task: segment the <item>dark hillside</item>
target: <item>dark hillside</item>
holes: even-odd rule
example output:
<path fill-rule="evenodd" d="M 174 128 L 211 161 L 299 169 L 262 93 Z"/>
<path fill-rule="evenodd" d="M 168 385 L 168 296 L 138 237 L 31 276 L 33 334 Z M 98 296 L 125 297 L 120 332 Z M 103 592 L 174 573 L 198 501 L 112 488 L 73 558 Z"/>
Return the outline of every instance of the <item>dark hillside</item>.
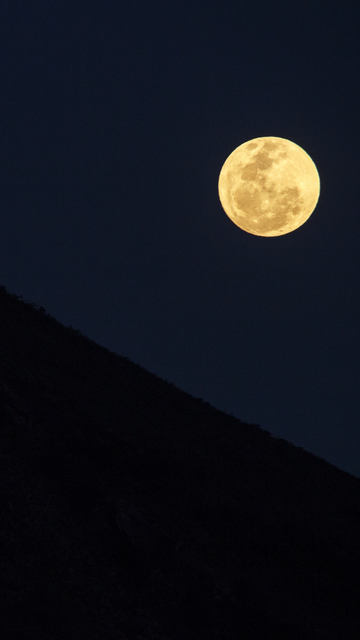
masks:
<path fill-rule="evenodd" d="M 118 356 L 50 317 L 43 309 L 24 302 L 0 288 L 0 453 L 1 457 L 0 636 L 5 639 L 68 640 L 287 640 L 359 640 L 360 634 L 360 480 L 309 453 L 222 412 L 176 388 L 123 357 Z"/>

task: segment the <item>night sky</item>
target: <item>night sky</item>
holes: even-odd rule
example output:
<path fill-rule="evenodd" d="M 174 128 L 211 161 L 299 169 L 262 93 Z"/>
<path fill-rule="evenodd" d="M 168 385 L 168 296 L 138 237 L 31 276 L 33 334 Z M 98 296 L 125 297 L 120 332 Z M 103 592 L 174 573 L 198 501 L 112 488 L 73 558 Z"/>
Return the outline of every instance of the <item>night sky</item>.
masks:
<path fill-rule="evenodd" d="M 135 362 L 191 394 L 322 457 L 344 470 L 360 477 L 360 220 L 359 211 L 360 153 L 359 11 L 357 3 L 249 1 L 151 0 L 3 0 L 0 12 L 0 68 L 1 184 L 0 284 L 24 299 L 40 305 L 66 326 L 70 325 L 98 343 Z M 307 223 L 292 233 L 271 239 L 250 235 L 234 225 L 222 210 L 217 189 L 219 172 L 228 155 L 242 143 L 259 136 L 285 137 L 302 147 L 315 162 L 322 182 L 319 203 Z"/>

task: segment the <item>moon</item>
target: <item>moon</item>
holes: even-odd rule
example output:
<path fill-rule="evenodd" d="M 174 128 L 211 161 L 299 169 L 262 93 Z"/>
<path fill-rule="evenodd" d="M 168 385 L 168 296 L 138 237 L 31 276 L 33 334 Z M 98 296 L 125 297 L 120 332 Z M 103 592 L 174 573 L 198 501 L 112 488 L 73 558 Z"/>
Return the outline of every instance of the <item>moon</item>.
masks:
<path fill-rule="evenodd" d="M 226 160 L 220 172 L 218 187 L 220 201 L 225 212 L 236 225 L 250 234 L 267 237 L 280 236 L 292 232 L 306 222 L 315 208 L 320 194 L 320 181 L 317 169 L 312 159 L 300 146 L 286 139 L 275 137 L 259 137 L 242 144 L 233 151 Z"/>

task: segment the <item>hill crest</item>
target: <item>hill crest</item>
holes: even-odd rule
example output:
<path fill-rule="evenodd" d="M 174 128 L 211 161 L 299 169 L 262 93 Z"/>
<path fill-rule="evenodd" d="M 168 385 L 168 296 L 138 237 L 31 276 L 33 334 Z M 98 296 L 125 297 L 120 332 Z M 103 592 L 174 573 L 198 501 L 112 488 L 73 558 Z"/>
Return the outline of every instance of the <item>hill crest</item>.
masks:
<path fill-rule="evenodd" d="M 66 328 L 42 308 L 23 301 L 0 286 L 0 372 L 1 478 L 4 503 L 2 573 L 0 592 L 7 609 L 3 616 L 4 638 L 29 629 L 43 638 L 79 637 L 98 638 L 155 639 L 299 638 L 355 640 L 360 629 L 360 594 L 358 580 L 360 565 L 360 480 L 294 445 L 273 437 L 257 425 L 249 425 L 180 390 L 122 356 L 113 353 L 71 328 Z"/>

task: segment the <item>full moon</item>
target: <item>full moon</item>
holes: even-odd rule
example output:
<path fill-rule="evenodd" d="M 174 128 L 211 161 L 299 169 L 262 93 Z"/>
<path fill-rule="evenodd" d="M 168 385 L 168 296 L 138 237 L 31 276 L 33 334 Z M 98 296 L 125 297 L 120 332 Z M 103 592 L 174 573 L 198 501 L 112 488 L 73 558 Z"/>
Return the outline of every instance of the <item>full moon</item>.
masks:
<path fill-rule="evenodd" d="M 300 227 L 308 219 L 315 208 L 320 194 L 320 180 L 316 166 L 308 154 L 298 145 L 286 139 L 275 137 L 259 137 L 244 143 L 235 149 L 226 160 L 220 172 L 218 188 L 220 200 L 225 213 L 239 227 L 245 231 L 254 235 L 268 237 L 284 235 Z"/>

